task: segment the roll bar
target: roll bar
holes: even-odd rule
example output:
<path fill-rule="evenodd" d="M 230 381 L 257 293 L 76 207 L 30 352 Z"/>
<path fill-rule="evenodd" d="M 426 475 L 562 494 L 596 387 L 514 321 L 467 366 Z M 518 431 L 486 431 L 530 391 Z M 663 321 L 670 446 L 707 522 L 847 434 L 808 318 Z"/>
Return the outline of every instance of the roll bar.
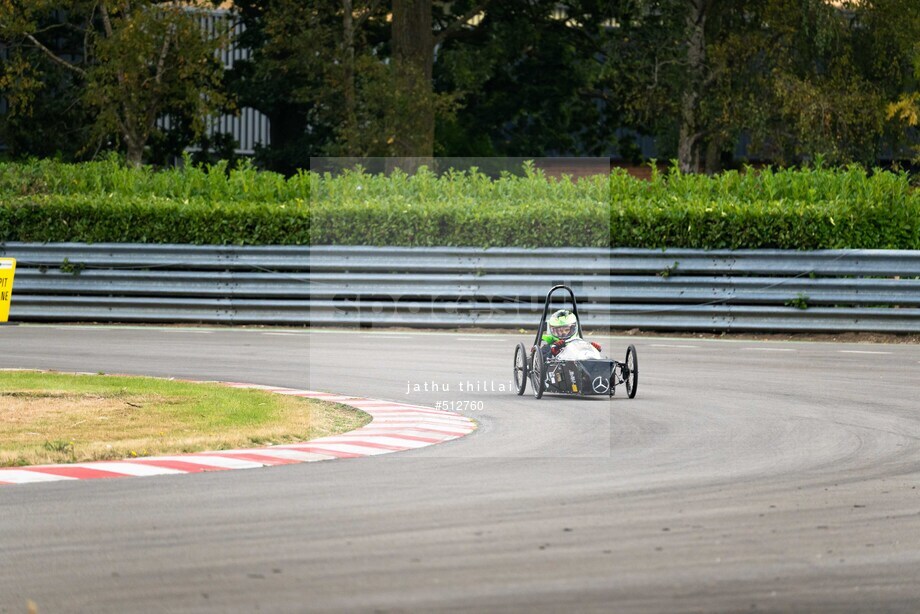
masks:
<path fill-rule="evenodd" d="M 578 323 L 577 334 L 579 338 L 583 338 L 582 329 L 577 309 L 577 300 L 571 288 L 565 285 L 556 285 L 548 292 L 546 296 L 541 319 L 535 338 L 534 346 L 538 348 L 545 326 L 552 295 L 558 290 L 563 290 L 567 291 L 570 297 L 572 305 L 572 311 L 575 316 Z"/>

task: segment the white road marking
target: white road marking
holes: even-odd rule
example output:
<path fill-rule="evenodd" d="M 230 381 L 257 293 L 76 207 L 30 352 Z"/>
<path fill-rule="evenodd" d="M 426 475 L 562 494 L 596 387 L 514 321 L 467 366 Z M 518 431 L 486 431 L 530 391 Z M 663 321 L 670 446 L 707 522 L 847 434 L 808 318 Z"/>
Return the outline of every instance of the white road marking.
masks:
<path fill-rule="evenodd" d="M 44 482 L 70 480 L 76 479 L 75 478 L 50 474 L 41 473 L 37 471 L 17 470 L 3 470 L 0 474 L 0 481 L 7 482 L 15 484 L 37 482 Z"/>
<path fill-rule="evenodd" d="M 303 337 L 308 335 L 308 333 L 283 332 L 264 332 L 263 335 L 280 336 L 299 336 Z"/>
<path fill-rule="evenodd" d="M 432 444 L 428 442 L 422 442 L 378 435 L 369 435 L 358 432 L 354 434 L 342 435 L 322 441 L 323 445 L 332 443 L 343 444 L 359 443 L 360 441 L 385 445 L 393 447 L 401 447 L 407 449 L 411 449 L 425 447 Z"/>
<path fill-rule="evenodd" d="M 159 332 L 170 333 L 181 333 L 204 334 L 210 334 L 214 331 L 210 330 L 186 329 L 158 329 Z"/>
<path fill-rule="evenodd" d="M 272 447 L 271 448 L 255 449 L 221 450 L 219 454 L 244 454 L 262 456 L 268 458 L 287 459 L 305 462 L 330 459 L 333 456 L 306 452 L 302 452 L 292 449 Z"/>
<path fill-rule="evenodd" d="M 341 452 L 371 456 L 376 455 L 389 453 L 393 451 L 369 446 L 363 446 L 358 444 L 342 443 L 320 439 L 316 439 L 299 445 L 303 447 L 308 447 L 315 448 L 321 451 L 326 450 L 334 452 Z"/>
<path fill-rule="evenodd" d="M 876 351 L 854 350 L 838 350 L 839 353 L 865 354 L 891 354 L 891 352 L 883 351 Z"/>
<path fill-rule="evenodd" d="M 177 461 L 206 466 L 218 467 L 226 469 L 238 469 L 255 468 L 263 466 L 261 463 L 216 456 L 210 456 L 202 454 L 190 454 L 188 455 L 181 455 L 146 457 L 142 460 L 154 463 L 161 461 Z"/>
<path fill-rule="evenodd" d="M 412 338 L 408 335 L 394 334 L 370 333 L 367 338 L 370 339 L 377 339 L 381 338 L 386 339 L 407 339 Z"/>
<path fill-rule="evenodd" d="M 741 349 L 745 350 L 752 351 L 777 352 L 796 352 L 797 350 L 789 348 L 769 348 L 751 347 Z"/>
<path fill-rule="evenodd" d="M 173 469 L 127 462 L 95 462 L 93 463 L 74 464 L 73 466 L 88 469 L 96 469 L 125 475 L 138 476 L 167 475 L 165 474 L 181 474 L 186 472 Z"/>

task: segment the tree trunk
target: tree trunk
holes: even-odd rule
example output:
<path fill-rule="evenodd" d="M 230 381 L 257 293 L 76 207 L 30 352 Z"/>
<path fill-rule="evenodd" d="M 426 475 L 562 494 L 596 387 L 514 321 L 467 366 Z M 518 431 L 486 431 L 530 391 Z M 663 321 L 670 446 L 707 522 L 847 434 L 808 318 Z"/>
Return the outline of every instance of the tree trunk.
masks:
<path fill-rule="evenodd" d="M 265 152 L 271 156 L 271 169 L 286 174 L 293 174 L 299 169 L 291 160 L 298 160 L 297 155 L 291 155 L 292 150 L 299 150 L 304 146 L 299 143 L 308 132 L 309 123 L 303 110 L 298 104 L 281 101 L 264 110 L 269 120 L 269 134 L 271 147 Z M 313 161 L 311 157 L 311 166 Z"/>
<path fill-rule="evenodd" d="M 352 135 L 357 128 L 355 77 L 355 34 L 353 0 L 342 0 L 343 14 L 343 94 L 345 110 L 346 135 Z M 352 142 L 346 142 L 346 155 L 351 156 L 356 155 Z"/>
<path fill-rule="evenodd" d="M 713 175 L 722 171 L 721 152 L 722 154 L 721 139 L 711 138 L 706 141 L 705 148 L 705 161 L 704 170 L 706 174 Z"/>
<path fill-rule="evenodd" d="M 395 155 L 403 159 L 397 162 L 399 167 L 410 173 L 423 164 L 431 164 L 434 146 L 434 112 L 432 82 L 434 43 L 432 17 L 432 0 L 393 0 L 392 25 L 392 47 L 394 76 L 398 102 L 391 111 L 391 128 Z"/>
<path fill-rule="evenodd" d="M 700 116 L 700 101 L 703 94 L 704 71 L 706 64 L 705 22 L 709 5 L 709 0 L 689 0 L 689 8 L 686 21 L 687 63 L 687 81 L 681 102 L 679 141 L 678 146 L 678 161 L 681 172 L 694 173 L 701 171 L 702 133 L 703 123 Z"/>
<path fill-rule="evenodd" d="M 146 141 L 137 133 L 136 126 L 133 122 L 134 118 L 128 109 L 124 109 L 123 116 L 119 121 L 119 125 L 126 150 L 126 162 L 133 167 L 140 167 L 143 163 L 143 157 Z"/>
<path fill-rule="evenodd" d="M 697 113 L 698 99 L 696 92 L 688 89 L 682 96 L 681 113 L 681 118 L 678 147 L 678 161 L 681 172 L 686 173 L 695 173 L 699 171 L 700 153 L 700 138 Z"/>
<path fill-rule="evenodd" d="M 143 163 L 143 147 L 138 147 L 134 144 L 126 141 L 126 162 L 133 167 L 141 167 Z"/>

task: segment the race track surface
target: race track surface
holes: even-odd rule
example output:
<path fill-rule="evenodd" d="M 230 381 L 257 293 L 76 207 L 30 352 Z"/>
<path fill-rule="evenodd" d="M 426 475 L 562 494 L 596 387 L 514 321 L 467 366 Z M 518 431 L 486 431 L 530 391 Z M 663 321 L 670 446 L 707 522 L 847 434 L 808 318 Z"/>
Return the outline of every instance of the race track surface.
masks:
<path fill-rule="evenodd" d="M 586 400 L 490 391 L 508 383 L 517 336 L 380 332 L 345 333 L 215 329 L 13 326 L 0 328 L 0 367 L 41 368 L 227 380 L 322 390 L 423 404 L 482 402 L 483 411 L 461 411 L 481 424 L 474 434 L 447 444 L 386 456 L 231 472 L 4 487 L 0 493 L 0 612 L 24 612 L 30 598 L 42 612 L 107 612 L 500 611 L 732 612 L 745 611 L 871 612 L 920 611 L 920 346 L 753 342 L 631 337 L 600 341 L 619 358 L 630 341 L 639 349 L 640 383 L 638 399 Z"/>

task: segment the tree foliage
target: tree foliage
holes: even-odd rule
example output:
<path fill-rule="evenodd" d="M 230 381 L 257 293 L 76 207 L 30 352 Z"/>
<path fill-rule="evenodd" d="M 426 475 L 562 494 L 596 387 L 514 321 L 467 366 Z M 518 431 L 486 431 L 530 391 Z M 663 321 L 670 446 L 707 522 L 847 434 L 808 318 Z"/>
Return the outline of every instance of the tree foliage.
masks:
<path fill-rule="evenodd" d="M 124 146 L 129 163 L 140 164 L 150 138 L 157 130 L 157 120 L 167 114 L 186 120 L 196 134 L 203 133 L 206 115 L 226 104 L 227 99 L 221 87 L 223 68 L 216 53 L 225 40 L 223 36 L 212 36 L 200 27 L 194 7 L 173 2 L 113 0 L 28 0 L 4 0 L 0 6 L 0 33 L 11 48 L 10 59 L 5 63 L 0 87 L 11 102 L 11 117 L 28 117 L 35 109 L 36 102 L 52 82 L 46 79 L 50 66 L 70 74 L 69 93 L 79 95 L 80 103 L 91 120 L 89 135 L 92 143 L 101 144 L 114 137 Z"/>
<path fill-rule="evenodd" d="M 113 134 L 136 163 L 144 146 L 165 147 L 155 119 L 167 113 L 190 134 L 200 133 L 206 115 L 232 100 L 269 116 L 272 143 L 256 152 L 258 164 L 290 174 L 319 156 L 408 156 L 416 166 L 434 156 L 517 156 L 582 155 L 638 157 L 633 137 L 654 137 L 660 158 L 677 157 L 683 172 L 711 172 L 752 159 L 787 166 L 821 159 L 834 165 L 903 157 L 920 120 L 920 4 L 915 0 L 747 0 L 261 0 L 235 0 L 235 10 L 246 31 L 236 43 L 252 52 L 226 75 L 224 89 L 213 51 L 223 41 L 204 34 L 181 4 L 149 0 L 0 0 L 0 35 L 9 44 L 0 84 L 13 112 L 5 120 L 7 141 L 18 152 L 48 153 L 47 140 L 28 130 L 28 124 L 70 125 L 57 131 L 67 140 L 104 146 Z M 230 149 L 215 141 L 211 149 Z"/>
<path fill-rule="evenodd" d="M 490 4 L 476 29 L 463 32 L 445 44 L 439 51 L 435 68 L 435 81 L 439 91 L 454 92 L 460 102 L 457 114 L 439 126 L 439 153 L 450 155 L 532 155 L 536 152 L 555 155 L 606 155 L 616 143 L 615 131 L 622 124 L 621 108 L 611 89 L 601 83 L 605 66 L 600 57 L 610 33 L 606 24 L 614 16 L 613 3 L 587 1 L 562 3 L 537 0 L 531 2 L 505 2 Z"/>
<path fill-rule="evenodd" d="M 671 3 L 671 25 L 681 43 L 670 60 L 681 67 L 673 97 L 682 96 L 680 125 L 685 128 L 688 114 L 697 122 L 683 136 L 698 138 L 692 143 L 685 143 L 680 158 L 683 170 L 718 170 L 722 159 L 730 156 L 742 138 L 748 139 L 748 156 L 781 164 L 795 163 L 820 157 L 831 163 L 874 163 L 884 148 L 892 146 L 900 134 L 886 111 L 910 80 L 907 61 L 920 34 L 920 17 L 916 3 L 905 0 L 832 4 L 823 0 L 753 0 L 742 4 L 700 0 Z M 695 67 L 687 47 L 695 32 L 704 36 L 702 59 Z M 704 22 L 692 19 L 694 6 L 703 12 Z M 683 12 L 686 21 L 681 32 L 678 16 Z"/>

